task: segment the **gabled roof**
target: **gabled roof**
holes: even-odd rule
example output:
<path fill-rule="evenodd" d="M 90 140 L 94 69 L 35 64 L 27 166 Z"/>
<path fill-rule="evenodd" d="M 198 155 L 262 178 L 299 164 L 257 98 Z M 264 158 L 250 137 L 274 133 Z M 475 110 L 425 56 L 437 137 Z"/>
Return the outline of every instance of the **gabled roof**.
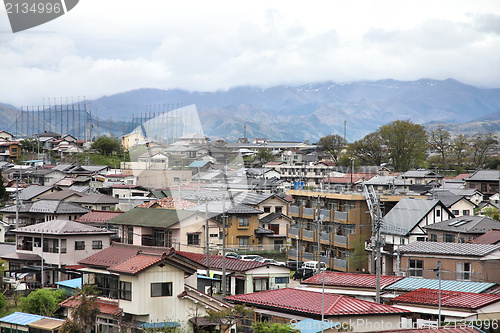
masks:
<path fill-rule="evenodd" d="M 417 277 L 406 277 L 398 281 L 385 287 L 384 290 L 391 291 L 402 291 L 407 292 L 422 288 L 431 289 L 439 289 L 439 279 L 429 279 Z M 467 281 L 445 280 L 441 279 L 441 290 L 458 291 L 473 293 L 481 293 L 496 285 L 496 283 L 485 282 Z"/>
<path fill-rule="evenodd" d="M 322 314 L 322 293 L 318 292 L 289 288 L 282 289 L 262 291 L 249 294 L 235 295 L 226 297 L 227 301 L 250 306 L 261 307 L 278 311 L 283 311 L 304 314 L 316 315 L 317 316 Z M 384 304 L 380 304 L 351 297 L 329 293 L 324 293 L 324 314 L 327 316 L 348 316 L 355 315 L 398 314 L 409 313 L 409 311 L 397 308 Z"/>
<path fill-rule="evenodd" d="M 443 176 L 435 173 L 435 172 L 428 170 L 423 169 L 419 169 L 417 170 L 410 170 L 402 174 L 403 177 L 408 178 L 443 178 Z"/>
<path fill-rule="evenodd" d="M 112 232 L 104 229 L 91 226 L 80 223 L 74 221 L 66 220 L 54 220 L 46 222 L 39 223 L 28 226 L 18 228 L 10 231 L 17 233 L 50 234 L 64 235 L 73 234 L 111 234 Z"/>
<path fill-rule="evenodd" d="M 471 293 L 442 290 L 441 293 L 441 303 L 442 307 L 453 308 L 478 309 L 492 303 L 500 302 L 500 296 L 491 294 Z M 422 288 L 404 294 L 392 299 L 393 303 L 405 303 L 425 305 L 438 306 L 439 300 L 439 291 L 434 289 L 426 289 Z"/>
<path fill-rule="evenodd" d="M 363 288 L 376 289 L 376 275 L 372 274 L 342 273 L 344 272 L 324 272 L 324 282 L 325 286 L 351 287 L 354 288 Z M 382 275 L 380 278 L 380 286 L 383 288 L 404 278 L 399 276 L 392 276 Z M 323 273 L 317 274 L 303 281 L 302 284 L 309 285 L 323 285 Z"/>
<path fill-rule="evenodd" d="M 279 218 L 282 218 L 287 219 L 291 221 L 292 219 L 286 215 L 281 213 L 279 213 L 273 212 L 275 213 L 271 213 L 260 219 L 259 218 L 259 222 L 264 223 L 269 223 Z"/>
<path fill-rule="evenodd" d="M 165 209 L 141 208 L 136 207 L 128 211 L 109 220 L 107 223 L 114 224 L 140 226 L 159 227 L 168 228 L 198 213 L 194 211 Z"/>
<path fill-rule="evenodd" d="M 107 269 L 109 270 L 107 271 L 129 275 L 135 275 L 147 268 L 148 268 L 162 261 L 166 258 L 166 254 L 156 254 L 152 253 L 144 254 L 139 251 L 136 255 L 129 259 L 123 262 Z"/>
<path fill-rule="evenodd" d="M 91 211 L 78 205 L 67 202 L 62 201 L 48 200 L 39 200 L 32 203 L 27 203 L 23 205 L 19 211 L 21 212 L 30 213 L 57 214 L 84 214 Z M 13 205 L 4 208 L 0 210 L 2 212 L 15 212 L 17 206 Z"/>
<path fill-rule="evenodd" d="M 247 261 L 229 258 L 226 258 L 226 269 L 229 271 L 242 272 L 259 267 L 266 266 L 266 264 L 260 262 L 252 261 Z M 204 266 L 206 265 L 206 255 L 204 254 L 180 251 L 176 251 L 176 253 L 200 264 Z M 218 269 L 222 269 L 222 256 L 216 255 L 210 255 L 210 268 Z"/>
<path fill-rule="evenodd" d="M 442 205 L 444 209 L 448 209 L 438 200 L 422 199 L 404 197 L 383 217 L 382 229 L 381 227 L 382 233 L 406 236 L 436 205 Z"/>
<path fill-rule="evenodd" d="M 80 197 L 85 196 L 86 195 L 78 191 L 70 190 L 69 189 L 67 190 L 58 191 L 43 195 L 42 198 L 45 200 L 63 200 L 70 197 L 74 195 Z"/>
<path fill-rule="evenodd" d="M 498 251 L 500 249 L 500 245 L 464 243 L 438 242 L 422 242 L 416 241 L 399 247 L 399 251 L 404 254 L 414 253 L 423 254 L 439 254 L 448 255 L 465 256 L 482 257 L 494 251 Z"/>
<path fill-rule="evenodd" d="M 261 193 L 249 192 L 247 193 L 243 193 L 238 196 L 238 201 L 239 201 L 243 204 L 253 206 L 255 206 L 269 199 L 271 199 L 276 198 L 285 203 L 289 203 L 280 196 L 279 196 L 274 193 Z"/>
<path fill-rule="evenodd" d="M 100 311 L 100 313 L 105 314 L 109 314 L 114 316 L 118 316 L 122 314 L 123 309 L 119 307 L 118 301 L 110 300 L 105 300 L 97 297 L 96 301 Z M 75 296 L 73 296 L 58 304 L 63 307 L 73 308 L 80 303 Z"/>
<path fill-rule="evenodd" d="M 425 229 L 432 230 L 447 231 L 459 233 L 478 234 L 483 234 L 495 228 L 500 229 L 500 221 L 495 220 L 490 218 L 486 216 L 474 215 L 467 215 L 454 218 L 426 226 Z"/>
<path fill-rule="evenodd" d="M 123 214 L 125 212 L 119 211 L 110 211 L 94 210 L 90 212 L 81 216 L 74 220 L 74 221 L 82 223 L 100 223 L 104 224 L 110 219 L 116 216 Z"/>
<path fill-rule="evenodd" d="M 19 192 L 19 200 L 30 200 L 40 195 L 53 189 L 52 187 L 46 186 L 34 185 L 32 185 L 24 189 Z"/>
<path fill-rule="evenodd" d="M 102 194 L 92 194 L 90 195 L 82 196 L 78 198 L 71 200 L 71 202 L 81 204 L 115 204 L 119 203 L 119 202 L 118 198 L 115 198 L 108 195 Z"/>
<path fill-rule="evenodd" d="M 110 247 L 104 249 L 80 261 L 79 260 L 79 264 L 97 267 L 106 269 L 113 266 L 117 265 L 133 257 L 144 247 L 131 245 L 120 243 L 112 243 Z M 165 252 L 169 250 L 169 249 L 162 247 L 148 247 L 149 251 L 160 254 Z"/>

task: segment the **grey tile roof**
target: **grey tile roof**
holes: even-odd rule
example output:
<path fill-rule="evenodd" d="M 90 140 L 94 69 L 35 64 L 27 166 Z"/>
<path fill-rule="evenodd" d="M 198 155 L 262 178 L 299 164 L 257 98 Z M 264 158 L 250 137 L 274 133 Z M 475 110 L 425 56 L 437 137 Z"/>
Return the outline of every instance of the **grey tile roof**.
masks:
<path fill-rule="evenodd" d="M 26 203 L 20 206 L 19 212 L 36 213 L 59 214 L 84 214 L 89 212 L 90 210 L 82 207 L 78 205 L 66 202 L 53 200 L 41 200 L 31 203 Z M 13 206 L 6 207 L 0 210 L 0 212 L 15 212 L 16 206 L 12 205 Z"/>
<path fill-rule="evenodd" d="M 466 181 L 494 181 L 498 182 L 500 178 L 500 171 L 498 170 L 477 170 L 470 176 L 463 179 Z"/>
<path fill-rule="evenodd" d="M 383 218 L 382 229 L 382 233 L 400 235 L 404 236 L 408 234 L 432 208 L 439 204 L 439 200 L 435 200 L 412 198 L 402 198 Z"/>
<path fill-rule="evenodd" d="M 136 207 L 124 213 L 110 219 L 106 222 L 112 224 L 157 227 L 167 228 L 176 224 L 180 221 L 184 220 L 196 214 L 194 211 L 153 208 L 140 208 Z"/>
<path fill-rule="evenodd" d="M 19 199 L 22 200 L 31 200 L 35 197 L 46 192 L 50 191 L 53 187 L 34 185 L 32 185 L 28 187 L 19 192 Z"/>
<path fill-rule="evenodd" d="M 271 213 L 267 215 L 259 220 L 259 222 L 264 223 L 269 223 L 281 217 L 285 218 L 286 219 L 291 220 L 291 218 L 281 213 Z"/>
<path fill-rule="evenodd" d="M 443 178 L 443 176 L 437 174 L 432 171 L 428 170 L 410 170 L 401 175 L 407 178 Z"/>
<path fill-rule="evenodd" d="M 462 216 L 451 219 L 426 226 L 425 228 L 429 230 L 449 231 L 458 233 L 483 234 L 493 229 L 500 229 L 500 221 L 495 220 L 485 216 L 471 216 Z"/>
<path fill-rule="evenodd" d="M 399 247 L 399 251 L 404 254 L 441 254 L 446 255 L 467 256 L 482 257 L 492 252 L 500 249 L 500 244 L 496 245 L 486 244 L 460 243 L 438 242 L 414 242 L 409 244 Z"/>
<path fill-rule="evenodd" d="M 98 233 L 107 234 L 112 234 L 113 232 L 100 228 L 99 228 L 69 220 L 54 220 L 46 222 L 40 223 L 12 230 L 12 232 L 16 233 L 47 234 L 94 234 Z"/>
<path fill-rule="evenodd" d="M 43 200 L 63 200 L 71 196 L 75 195 L 80 197 L 81 196 L 86 195 L 77 191 L 69 190 L 61 190 L 63 191 L 59 191 L 47 194 L 42 196 Z"/>
<path fill-rule="evenodd" d="M 118 204 L 119 200 L 116 198 L 103 194 L 91 194 L 93 195 L 80 196 L 82 197 L 71 200 L 72 203 L 85 204 L 85 203 L 90 204 Z"/>

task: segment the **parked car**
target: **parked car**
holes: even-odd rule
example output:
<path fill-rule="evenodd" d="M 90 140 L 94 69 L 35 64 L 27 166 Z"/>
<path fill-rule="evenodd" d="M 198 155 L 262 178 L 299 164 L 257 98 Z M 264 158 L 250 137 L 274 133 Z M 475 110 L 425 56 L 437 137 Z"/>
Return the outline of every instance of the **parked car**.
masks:
<path fill-rule="evenodd" d="M 286 263 L 286 268 L 287 266 L 290 270 L 294 270 L 295 271 L 303 265 L 303 261 L 288 260 Z"/>
<path fill-rule="evenodd" d="M 285 263 L 283 262 L 275 261 L 277 260 L 273 259 L 264 258 L 258 261 L 266 264 L 271 264 L 281 266 L 285 266 Z"/>
<path fill-rule="evenodd" d="M 296 270 L 292 276 L 292 279 L 295 280 L 300 279 L 298 280 L 303 280 L 308 278 L 314 276 L 316 272 L 312 269 L 308 268 L 299 268 L 297 271 Z"/>
<path fill-rule="evenodd" d="M 326 270 L 326 265 L 324 262 L 312 261 L 307 261 L 302 264 L 301 268 L 308 268 L 312 269 L 316 272 L 319 270 L 323 271 Z"/>
<path fill-rule="evenodd" d="M 232 252 L 227 252 L 225 255 L 226 258 L 239 259 L 240 255 L 236 254 L 238 253 Z"/>
<path fill-rule="evenodd" d="M 240 255 L 238 259 L 246 261 L 255 261 L 257 259 L 261 259 L 262 257 L 258 255 Z"/>

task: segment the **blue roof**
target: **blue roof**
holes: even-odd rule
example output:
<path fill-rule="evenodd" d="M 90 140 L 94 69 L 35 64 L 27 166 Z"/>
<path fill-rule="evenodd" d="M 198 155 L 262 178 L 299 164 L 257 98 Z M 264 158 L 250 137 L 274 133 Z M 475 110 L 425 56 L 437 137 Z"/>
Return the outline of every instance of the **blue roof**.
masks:
<path fill-rule="evenodd" d="M 194 161 L 187 167 L 203 167 L 208 163 L 210 163 L 210 161 Z"/>
<path fill-rule="evenodd" d="M 213 278 L 214 277 L 209 277 L 202 275 L 197 275 L 197 278 L 200 279 L 204 279 L 217 281 L 221 281 L 221 279 Z"/>
<path fill-rule="evenodd" d="M 427 279 L 415 277 L 407 277 L 389 285 L 384 288 L 385 290 L 404 291 L 412 291 L 421 288 L 433 289 L 437 290 L 439 287 L 439 279 Z M 495 283 L 481 282 L 465 281 L 445 280 L 441 280 L 441 289 L 451 291 L 457 291 L 473 293 L 480 293 L 496 285 Z"/>
<path fill-rule="evenodd" d="M 19 312 L 15 312 L 2 318 L 0 318 L 0 322 L 8 323 L 12 324 L 21 325 L 27 325 L 37 321 L 41 319 L 46 318 L 44 317 L 39 315 L 26 313 Z"/>
<path fill-rule="evenodd" d="M 179 327 L 180 325 L 179 323 L 175 322 L 156 322 L 154 323 L 146 323 L 139 325 L 140 327 L 147 328 L 155 328 L 172 327 Z"/>
<path fill-rule="evenodd" d="M 314 333 L 321 332 L 322 330 L 322 321 L 318 320 L 310 319 L 307 319 L 297 322 L 291 324 L 291 328 L 300 330 L 301 333 Z M 339 326 L 341 324 L 339 323 L 332 322 L 328 321 L 324 321 L 326 322 L 323 322 L 323 328 L 324 330 Z"/>
<path fill-rule="evenodd" d="M 75 288 L 81 288 L 82 284 L 82 278 L 75 278 L 77 279 L 66 280 L 64 281 L 56 282 L 56 284 L 65 287 L 77 289 Z"/>

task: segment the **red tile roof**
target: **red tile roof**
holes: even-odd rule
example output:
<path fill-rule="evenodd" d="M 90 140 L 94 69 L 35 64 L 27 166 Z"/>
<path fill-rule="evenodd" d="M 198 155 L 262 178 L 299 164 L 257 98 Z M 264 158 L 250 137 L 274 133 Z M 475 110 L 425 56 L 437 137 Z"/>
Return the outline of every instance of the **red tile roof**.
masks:
<path fill-rule="evenodd" d="M 123 309 L 119 308 L 118 305 L 118 301 L 105 300 L 97 298 L 97 303 L 102 314 L 108 314 L 116 316 L 120 315 L 122 313 Z M 71 297 L 60 303 L 60 306 L 72 308 L 76 306 L 78 304 L 78 300 L 74 297 Z"/>
<path fill-rule="evenodd" d="M 247 261 L 229 258 L 226 258 L 226 269 L 230 271 L 242 272 L 251 269 L 263 266 L 266 266 L 266 264 L 260 262 L 252 261 Z M 176 251 L 176 253 L 181 255 L 196 262 L 205 266 L 206 264 L 206 255 L 204 254 L 195 253 L 179 251 Z M 210 255 L 210 267 L 217 269 L 222 269 L 222 256 L 216 255 Z"/>
<path fill-rule="evenodd" d="M 108 271 L 130 275 L 134 275 L 151 266 L 165 259 L 165 254 L 160 255 L 156 254 L 137 254 L 137 255 L 115 266 L 108 268 Z"/>
<path fill-rule="evenodd" d="M 94 210 L 75 219 L 75 221 L 82 223 L 99 223 L 103 224 L 105 223 L 110 219 L 114 217 L 124 213 L 125 212 L 119 211 L 110 211 Z"/>
<path fill-rule="evenodd" d="M 482 244 L 498 244 L 500 241 L 500 230 L 498 229 L 493 229 L 478 237 L 470 241 L 469 242 L 469 243 Z"/>
<path fill-rule="evenodd" d="M 442 290 L 441 293 L 441 303 L 443 307 L 477 309 L 486 305 L 500 301 L 500 296 L 496 295 L 488 294 L 472 293 L 452 291 Z M 438 290 L 421 288 L 404 294 L 392 299 L 393 303 L 406 303 L 438 306 L 439 292 Z"/>
<path fill-rule="evenodd" d="M 96 253 L 80 261 L 79 260 L 79 264 L 90 266 L 95 266 L 103 268 L 107 268 L 115 266 L 137 255 L 141 247 L 135 246 L 131 246 L 126 244 L 118 243 L 113 243 L 111 246 Z M 160 254 L 169 250 L 166 248 L 152 248 L 151 252 L 155 250 L 152 249 L 157 249 L 157 253 Z"/>
<path fill-rule="evenodd" d="M 318 292 L 289 288 L 264 291 L 248 294 L 229 296 L 225 298 L 228 301 L 251 306 L 270 308 L 276 310 L 282 310 L 308 314 L 320 315 L 322 312 L 322 293 Z M 325 316 L 343 316 L 365 314 L 395 314 L 408 313 L 409 311 L 403 309 L 399 309 L 388 305 L 362 300 L 347 296 L 328 293 L 324 293 Z"/>
<path fill-rule="evenodd" d="M 376 289 L 376 275 L 370 274 L 342 273 L 343 272 L 325 272 L 324 275 L 325 286 L 333 286 L 350 287 L 365 288 Z M 380 283 L 381 289 L 404 278 L 401 276 L 390 276 L 382 275 L 380 278 Z M 303 281 L 302 284 L 311 285 L 322 285 L 323 281 L 323 274 L 318 274 Z"/>

